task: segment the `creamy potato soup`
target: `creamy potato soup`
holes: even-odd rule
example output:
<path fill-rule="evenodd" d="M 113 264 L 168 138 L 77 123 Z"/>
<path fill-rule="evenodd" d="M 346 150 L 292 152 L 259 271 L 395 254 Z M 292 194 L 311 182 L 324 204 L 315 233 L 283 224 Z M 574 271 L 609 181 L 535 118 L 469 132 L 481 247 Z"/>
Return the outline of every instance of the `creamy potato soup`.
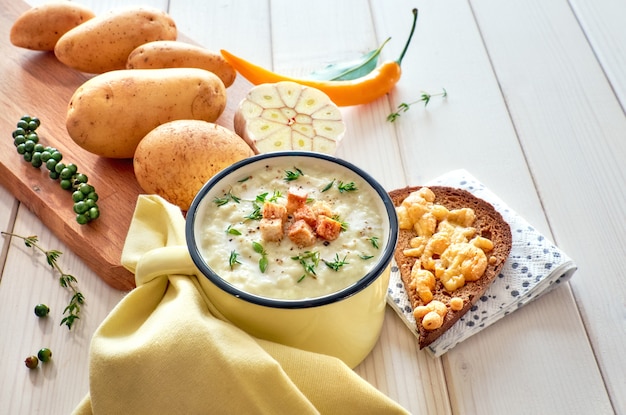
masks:
<path fill-rule="evenodd" d="M 244 291 L 267 298 L 295 300 L 319 297 L 336 292 L 356 282 L 370 271 L 378 261 L 388 236 L 384 229 L 376 194 L 364 180 L 347 170 L 329 171 L 326 166 L 300 168 L 292 164 L 272 165 L 268 164 L 248 176 L 237 178 L 221 187 L 200 217 L 199 247 L 208 265 L 225 280 Z"/>

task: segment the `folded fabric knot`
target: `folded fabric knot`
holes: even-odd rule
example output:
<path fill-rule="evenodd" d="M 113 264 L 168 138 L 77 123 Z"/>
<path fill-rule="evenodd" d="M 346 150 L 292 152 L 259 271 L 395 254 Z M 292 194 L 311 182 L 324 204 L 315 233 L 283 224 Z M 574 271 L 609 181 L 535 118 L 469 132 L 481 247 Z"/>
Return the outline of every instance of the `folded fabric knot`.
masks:
<path fill-rule="evenodd" d="M 158 277 L 166 277 L 169 275 L 200 275 L 199 271 L 193 262 L 189 253 L 187 246 L 170 246 L 152 249 L 141 256 L 137 263 L 135 273 L 135 282 L 137 286 L 145 284 Z"/>
<path fill-rule="evenodd" d="M 205 282 L 193 263 L 187 250 L 184 235 L 184 219 L 179 209 L 157 196 L 139 196 L 122 255 L 122 264 L 135 273 L 137 287 L 121 300 L 97 329 L 91 341 L 89 359 L 90 392 L 75 409 L 74 414 L 278 414 L 408 414 L 404 409 L 373 387 L 337 358 L 309 352 L 254 338 L 218 316 L 202 287 Z"/>

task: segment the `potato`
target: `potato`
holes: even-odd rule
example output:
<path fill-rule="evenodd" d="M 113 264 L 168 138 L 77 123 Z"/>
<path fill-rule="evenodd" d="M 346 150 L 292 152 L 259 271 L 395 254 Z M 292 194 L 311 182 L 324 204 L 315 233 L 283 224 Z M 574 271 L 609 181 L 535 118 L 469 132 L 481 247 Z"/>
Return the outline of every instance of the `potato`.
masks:
<path fill-rule="evenodd" d="M 10 32 L 10 41 L 15 46 L 28 49 L 40 51 L 53 51 L 59 38 L 68 31 L 93 18 L 95 15 L 91 10 L 84 6 L 68 1 L 56 1 L 31 8 L 18 17 L 12 26 Z"/>
<path fill-rule="evenodd" d="M 243 139 L 227 128 L 209 122 L 194 120 L 177 120 L 160 125 L 148 133 L 138 145 L 133 162 L 135 175 L 142 189 L 147 193 L 159 195 L 169 202 L 178 206 L 184 211 L 188 210 L 194 197 L 204 184 L 218 172 L 236 162 L 255 154 Z"/>
<path fill-rule="evenodd" d="M 79 71 L 96 74 L 119 69 L 125 69 L 128 56 L 138 45 L 157 40 L 175 40 L 177 36 L 177 29 L 174 21 L 168 14 L 160 10 L 147 7 L 128 7 L 113 10 L 98 16 L 70 30 L 59 39 L 54 49 L 56 57 L 63 63 Z"/>
<path fill-rule="evenodd" d="M 213 122 L 221 115 L 226 105 L 226 92 L 222 81 L 214 74 L 205 70 L 194 68 L 168 68 L 164 69 L 145 69 L 112 71 L 97 75 L 88 80 L 75 91 L 68 105 L 66 120 L 66 128 L 71 138 L 81 147 L 97 155 L 112 158 L 132 158 L 139 141 L 150 131 L 159 125 L 169 121 L 180 119 L 195 119 Z"/>
<path fill-rule="evenodd" d="M 133 50 L 128 57 L 126 64 L 126 69 L 146 69 L 180 67 L 193 67 L 208 70 L 216 74 L 222 81 L 227 88 L 234 82 L 236 75 L 236 71 L 223 57 L 220 53 L 214 52 L 202 47 L 178 41 L 154 41 L 142 45 Z"/>

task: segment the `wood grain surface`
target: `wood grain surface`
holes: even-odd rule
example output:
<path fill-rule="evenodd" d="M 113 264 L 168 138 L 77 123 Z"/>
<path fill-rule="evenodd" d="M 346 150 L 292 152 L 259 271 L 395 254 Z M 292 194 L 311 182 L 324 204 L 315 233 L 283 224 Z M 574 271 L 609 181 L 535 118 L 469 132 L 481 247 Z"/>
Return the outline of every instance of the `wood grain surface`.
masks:
<path fill-rule="evenodd" d="M 67 106 L 75 90 L 83 83 L 95 75 L 82 73 L 68 67 L 58 61 L 52 52 L 40 52 L 17 48 L 10 43 L 9 32 L 14 20 L 30 7 L 21 1 L 2 0 L 0 15 L 0 71 L 2 75 L 0 79 L 0 130 L 3 137 L 0 141 L 0 184 L 6 187 L 19 201 L 25 205 L 104 280 L 114 288 L 125 290 L 134 288 L 134 276 L 120 264 L 120 256 L 137 197 L 142 191 L 135 178 L 131 159 L 120 160 L 103 158 L 85 151 L 73 142 L 64 127 Z M 64 163 L 75 163 L 80 171 L 86 174 L 99 196 L 98 204 L 102 215 L 87 225 L 81 225 L 76 222 L 71 193 L 62 189 L 58 181 L 50 179 L 46 167 L 36 169 L 16 152 L 11 135 L 20 117 L 26 114 L 40 118 L 42 124 L 37 131 L 42 145 L 55 147 L 61 151 Z M 240 76 L 227 91 L 228 97 L 227 107 L 217 123 L 231 129 L 235 107 L 251 85 Z M 179 34 L 179 41 L 189 41 L 185 37 Z"/>

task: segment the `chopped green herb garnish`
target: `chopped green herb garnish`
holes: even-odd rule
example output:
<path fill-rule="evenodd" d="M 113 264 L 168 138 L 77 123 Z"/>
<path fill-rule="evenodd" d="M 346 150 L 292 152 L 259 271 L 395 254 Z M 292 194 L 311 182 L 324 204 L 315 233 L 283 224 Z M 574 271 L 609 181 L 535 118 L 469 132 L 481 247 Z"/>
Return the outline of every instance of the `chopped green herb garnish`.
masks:
<path fill-rule="evenodd" d="M 331 262 L 332 261 L 323 260 L 324 263 L 330 268 L 336 271 L 337 271 L 343 266 L 349 264 L 346 260 L 347 256 L 344 256 L 344 258 L 340 260 L 338 254 L 335 254 L 335 260 Z"/>
<path fill-rule="evenodd" d="M 355 183 L 353 182 L 343 183 L 345 182 L 340 181 L 338 185 L 338 189 L 340 193 L 354 191 L 358 190 Z"/>
<path fill-rule="evenodd" d="M 253 242 L 253 248 L 255 252 L 261 255 L 261 257 L 259 260 L 259 267 L 262 273 L 266 271 L 268 264 L 267 252 L 266 252 L 264 248 L 261 244 L 257 242 Z"/>
<path fill-rule="evenodd" d="M 304 175 L 304 173 L 299 169 L 295 167 L 294 166 L 295 171 L 291 171 L 289 170 L 285 171 L 285 176 L 284 180 L 287 181 L 292 181 L 298 179 L 299 177 Z"/>
<path fill-rule="evenodd" d="M 379 242 L 378 237 L 375 236 L 368 239 L 371 243 L 374 248 L 379 249 Z"/>
<path fill-rule="evenodd" d="M 262 217 L 261 206 L 255 202 L 253 202 L 253 211 L 248 215 L 244 216 L 245 219 L 254 220 L 258 220 L 262 219 Z"/>
<path fill-rule="evenodd" d="M 282 198 L 282 194 L 279 190 L 275 190 L 269 199 L 267 198 L 269 194 L 268 192 L 263 193 L 256 196 L 255 200 L 260 203 L 263 203 L 267 201 L 272 202 L 276 202 L 281 196 Z"/>
<path fill-rule="evenodd" d="M 229 257 L 229 265 L 231 269 L 231 271 L 236 264 L 241 264 L 239 260 L 238 259 L 239 254 L 236 251 L 232 250 Z"/>
<path fill-rule="evenodd" d="M 226 230 L 226 233 L 232 235 L 241 235 L 241 232 L 238 230 L 232 227 L 232 225 L 229 225 Z"/>
<path fill-rule="evenodd" d="M 326 185 L 321 191 L 321 192 L 325 192 L 329 190 L 333 187 L 335 180 L 334 178 L 333 180 Z"/>
<path fill-rule="evenodd" d="M 213 201 L 218 206 L 222 206 L 226 204 L 231 200 L 236 203 L 240 203 L 240 198 L 234 195 L 233 195 L 230 190 L 223 198 L 215 197 Z"/>
<path fill-rule="evenodd" d="M 366 260 L 370 259 L 374 257 L 373 255 L 367 255 L 363 254 L 358 256 L 360 257 L 360 258 L 364 260 Z"/>
<path fill-rule="evenodd" d="M 316 279 L 316 273 L 315 269 L 319 263 L 320 255 L 318 251 L 305 251 L 305 252 L 296 256 L 291 257 L 292 260 L 297 260 L 303 266 L 305 273 L 300 278 L 297 282 L 301 282 L 306 276 L 311 276 Z"/>

